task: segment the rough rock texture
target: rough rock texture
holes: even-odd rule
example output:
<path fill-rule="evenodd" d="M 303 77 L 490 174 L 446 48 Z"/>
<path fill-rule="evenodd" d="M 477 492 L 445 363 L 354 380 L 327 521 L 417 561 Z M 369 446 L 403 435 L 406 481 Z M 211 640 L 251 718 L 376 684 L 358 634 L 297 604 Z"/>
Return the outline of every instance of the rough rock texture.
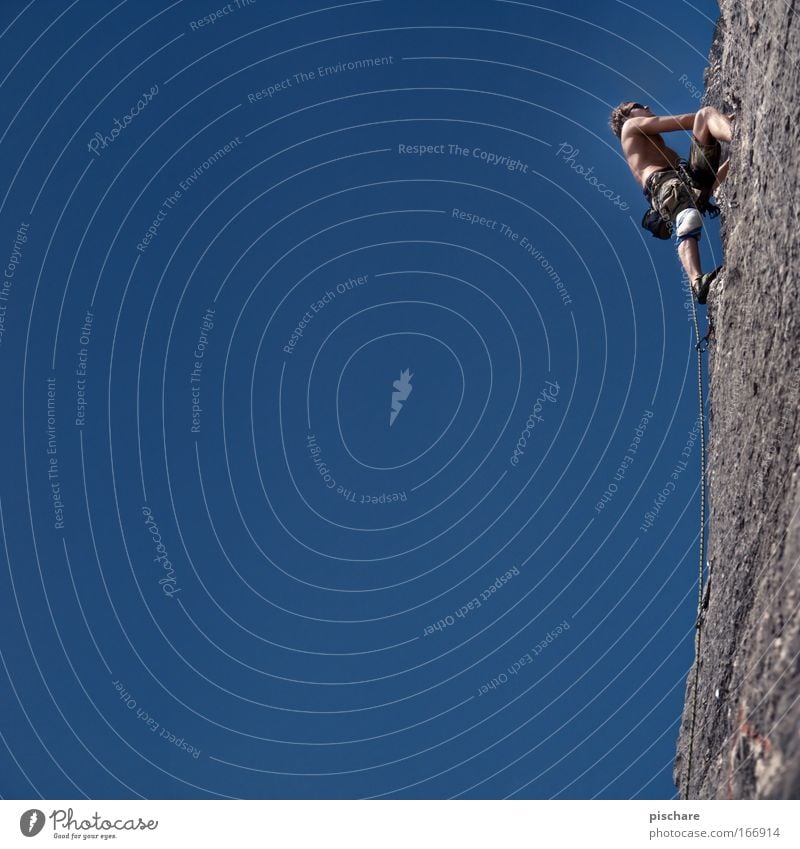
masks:
<path fill-rule="evenodd" d="M 800 422 L 800 299 L 798 292 L 800 214 L 800 13 L 795 0 L 721 0 L 721 14 L 707 72 L 707 103 L 737 114 L 730 175 L 721 193 L 726 270 L 723 278 L 712 286 L 708 308 L 715 332 L 709 353 L 711 427 L 709 469 L 710 513 L 709 558 L 711 577 L 709 604 L 704 617 L 690 798 L 800 798 Z M 674 776 L 682 798 L 685 794 L 694 673 L 689 676 Z"/>

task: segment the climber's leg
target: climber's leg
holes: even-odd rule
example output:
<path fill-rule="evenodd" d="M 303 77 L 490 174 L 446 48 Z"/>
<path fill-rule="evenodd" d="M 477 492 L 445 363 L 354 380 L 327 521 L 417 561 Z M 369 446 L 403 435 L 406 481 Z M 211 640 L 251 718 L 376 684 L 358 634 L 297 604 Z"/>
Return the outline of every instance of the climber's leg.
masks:
<path fill-rule="evenodd" d="M 706 106 L 700 109 L 695 115 L 693 130 L 693 134 L 698 143 L 703 146 L 712 145 L 715 141 L 730 142 L 732 129 L 731 120 L 713 107 Z"/>
<path fill-rule="evenodd" d="M 697 239 L 689 237 L 678 244 L 678 255 L 688 279 L 692 281 L 702 276 L 702 273 Z"/>
<path fill-rule="evenodd" d="M 731 138 L 731 120 L 713 107 L 704 107 L 695 114 L 689 160 L 689 171 L 696 185 L 712 194 L 725 178 L 728 168 L 727 162 L 720 165 L 721 153 L 721 141 L 729 142 Z"/>

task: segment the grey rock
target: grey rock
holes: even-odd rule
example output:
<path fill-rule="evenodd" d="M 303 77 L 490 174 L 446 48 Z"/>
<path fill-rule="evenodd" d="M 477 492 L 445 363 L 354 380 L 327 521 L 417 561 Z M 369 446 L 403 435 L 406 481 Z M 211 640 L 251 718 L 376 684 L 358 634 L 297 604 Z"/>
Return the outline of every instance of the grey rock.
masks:
<path fill-rule="evenodd" d="M 729 178 L 720 193 L 726 271 L 711 287 L 708 311 L 715 331 L 709 351 L 710 412 L 709 471 L 710 516 L 709 559 L 713 580 L 702 620 L 699 679 L 689 798 L 800 798 L 800 423 L 797 416 L 800 405 L 800 300 L 798 295 L 800 135 L 800 25 L 793 0 L 721 0 L 721 16 L 710 53 L 706 82 L 706 102 L 726 112 L 737 111 Z M 695 673 L 690 670 L 673 778 L 685 797 Z"/>

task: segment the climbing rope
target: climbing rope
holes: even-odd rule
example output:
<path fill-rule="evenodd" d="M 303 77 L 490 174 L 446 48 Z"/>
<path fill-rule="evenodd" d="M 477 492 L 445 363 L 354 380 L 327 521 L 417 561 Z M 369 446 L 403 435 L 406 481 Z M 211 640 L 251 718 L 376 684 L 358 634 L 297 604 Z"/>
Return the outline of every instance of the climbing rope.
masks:
<path fill-rule="evenodd" d="M 706 493 L 706 458 L 704 404 L 702 377 L 702 355 L 707 349 L 711 330 L 701 339 L 695 302 L 692 296 L 692 308 L 696 342 L 699 410 L 701 461 L 700 525 L 699 548 L 698 595 L 695 643 L 694 681 L 693 687 L 688 754 L 684 794 L 684 798 L 688 800 L 690 792 L 698 694 L 702 627 L 703 581 L 703 575 L 705 555 Z"/>

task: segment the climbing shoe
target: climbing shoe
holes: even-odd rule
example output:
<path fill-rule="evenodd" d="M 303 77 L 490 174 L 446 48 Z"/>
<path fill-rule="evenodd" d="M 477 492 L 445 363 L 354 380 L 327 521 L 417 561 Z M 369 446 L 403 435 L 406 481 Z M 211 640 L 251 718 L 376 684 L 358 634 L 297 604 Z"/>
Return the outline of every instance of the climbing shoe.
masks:
<path fill-rule="evenodd" d="M 706 304 L 707 298 L 711 284 L 723 267 L 724 266 L 720 266 L 715 269 L 693 280 L 691 285 L 692 291 L 697 299 L 698 304 Z"/>

